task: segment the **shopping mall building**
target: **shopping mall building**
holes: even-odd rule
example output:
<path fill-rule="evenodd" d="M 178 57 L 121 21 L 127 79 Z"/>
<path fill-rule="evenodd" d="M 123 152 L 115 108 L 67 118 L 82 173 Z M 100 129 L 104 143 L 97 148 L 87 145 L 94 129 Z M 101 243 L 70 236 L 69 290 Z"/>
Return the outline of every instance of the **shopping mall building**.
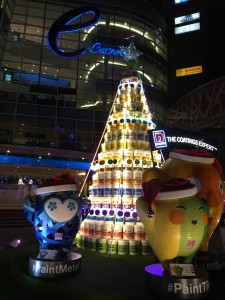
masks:
<path fill-rule="evenodd" d="M 148 0 L 130 1 L 110 1 L 104 0 L 82 1 L 50 1 L 1 0 L 0 47 L 0 162 L 0 174 L 2 178 L 11 176 L 13 182 L 22 176 L 45 178 L 69 169 L 80 181 L 84 179 L 94 155 L 101 141 L 120 81 L 127 70 L 127 63 L 122 50 L 133 43 L 139 54 L 137 58 L 137 70 L 143 84 L 144 91 L 154 122 L 160 125 L 187 129 L 204 132 L 206 136 L 216 137 L 220 145 L 219 158 L 225 162 L 223 147 L 225 142 L 223 137 L 225 105 L 224 94 L 223 60 L 220 54 L 224 46 L 220 40 L 220 47 L 216 47 L 214 37 L 220 29 L 219 14 L 222 8 L 217 10 L 210 1 L 181 0 L 161 1 Z M 217 31 L 212 30 L 216 25 Z"/>
<path fill-rule="evenodd" d="M 18 158 L 22 165 L 44 166 L 45 169 L 61 167 L 75 169 L 87 169 L 103 133 L 110 110 L 123 72 L 127 71 L 127 63 L 124 59 L 121 47 L 128 47 L 131 42 L 141 54 L 138 58 L 138 72 L 141 77 L 150 109 L 157 120 L 166 121 L 166 109 L 168 101 L 167 38 L 167 28 L 163 19 L 156 9 L 145 1 L 109 1 L 105 0 L 95 1 L 50 1 L 2 0 L 1 7 L 0 64 L 0 138 L 2 159 L 14 164 L 13 169 L 7 168 L 12 171 L 19 166 Z M 42 176 L 48 176 L 44 171 Z M 76 166 L 75 161 L 81 164 Z M 12 160 L 15 155 L 16 159 Z"/>

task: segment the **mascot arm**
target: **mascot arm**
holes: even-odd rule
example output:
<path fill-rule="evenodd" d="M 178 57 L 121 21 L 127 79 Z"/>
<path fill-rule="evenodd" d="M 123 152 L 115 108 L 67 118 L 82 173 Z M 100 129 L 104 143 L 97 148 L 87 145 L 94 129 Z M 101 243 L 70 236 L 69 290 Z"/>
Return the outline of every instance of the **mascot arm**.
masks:
<path fill-rule="evenodd" d="M 147 214 L 148 208 L 149 210 L 147 201 L 145 201 L 144 197 L 139 197 L 136 202 L 136 205 L 137 213 L 141 221 L 144 225 L 145 226 L 147 226 L 148 230 L 151 230 L 153 227 L 155 221 L 156 215 L 156 211 L 155 214 L 153 217 L 148 217 Z"/>

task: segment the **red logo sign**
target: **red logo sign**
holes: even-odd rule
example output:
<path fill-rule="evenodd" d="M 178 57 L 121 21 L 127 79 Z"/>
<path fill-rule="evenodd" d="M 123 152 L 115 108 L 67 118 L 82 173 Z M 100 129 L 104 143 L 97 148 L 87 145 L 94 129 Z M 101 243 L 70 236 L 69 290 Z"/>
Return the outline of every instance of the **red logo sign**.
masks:
<path fill-rule="evenodd" d="M 53 239 L 58 240 L 62 240 L 63 234 L 64 233 L 55 233 L 55 238 Z"/>
<path fill-rule="evenodd" d="M 187 249 L 191 249 L 194 248 L 195 244 L 195 240 L 189 240 L 187 244 Z"/>
<path fill-rule="evenodd" d="M 167 145 L 165 133 L 163 130 L 156 130 L 158 131 L 153 131 L 153 137 L 156 149 L 157 148 L 167 147 Z"/>

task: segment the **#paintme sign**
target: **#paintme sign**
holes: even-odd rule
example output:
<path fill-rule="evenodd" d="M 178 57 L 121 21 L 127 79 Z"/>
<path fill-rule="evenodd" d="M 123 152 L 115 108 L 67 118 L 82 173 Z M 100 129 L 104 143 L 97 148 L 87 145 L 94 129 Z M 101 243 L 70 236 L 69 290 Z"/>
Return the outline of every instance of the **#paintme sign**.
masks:
<path fill-rule="evenodd" d="M 187 75 L 191 75 L 199 73 L 202 73 L 202 67 L 201 65 L 199 66 L 195 66 L 186 68 L 178 69 L 176 71 L 176 77 L 187 76 Z"/>

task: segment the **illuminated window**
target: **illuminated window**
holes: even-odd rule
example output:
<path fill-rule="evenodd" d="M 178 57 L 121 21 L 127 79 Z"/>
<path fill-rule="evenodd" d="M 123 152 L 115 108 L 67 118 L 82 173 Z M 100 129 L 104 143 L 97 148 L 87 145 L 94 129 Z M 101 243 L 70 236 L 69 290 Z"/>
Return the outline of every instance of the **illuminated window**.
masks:
<path fill-rule="evenodd" d="M 19 36 L 19 34 L 17 33 L 12 33 L 12 42 L 16 42 L 14 43 L 18 42 Z"/>
<path fill-rule="evenodd" d="M 12 78 L 12 73 L 8 72 L 6 74 L 5 72 L 4 79 L 5 81 L 10 82 L 11 82 Z"/>

